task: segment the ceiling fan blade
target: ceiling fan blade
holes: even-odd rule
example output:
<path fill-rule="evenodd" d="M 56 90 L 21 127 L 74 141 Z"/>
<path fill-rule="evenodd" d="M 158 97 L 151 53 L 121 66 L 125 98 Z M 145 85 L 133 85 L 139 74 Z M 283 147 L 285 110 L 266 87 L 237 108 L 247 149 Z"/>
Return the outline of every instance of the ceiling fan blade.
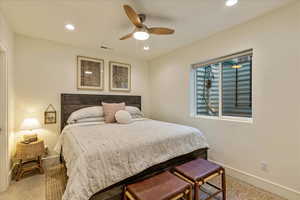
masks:
<path fill-rule="evenodd" d="M 132 37 L 133 33 L 129 33 L 131 34 L 128 34 L 120 38 L 120 40 L 124 40 L 129 38 Z"/>
<path fill-rule="evenodd" d="M 143 25 L 140 19 L 140 18 L 134 10 L 134 9 L 129 6 L 129 5 L 125 5 L 123 6 L 126 13 L 128 17 L 133 24 L 138 27 L 142 27 Z"/>
<path fill-rule="evenodd" d="M 148 29 L 149 33 L 153 34 L 164 35 L 172 34 L 176 31 L 175 30 L 167 28 L 159 27 L 152 27 L 154 28 L 150 28 Z"/>

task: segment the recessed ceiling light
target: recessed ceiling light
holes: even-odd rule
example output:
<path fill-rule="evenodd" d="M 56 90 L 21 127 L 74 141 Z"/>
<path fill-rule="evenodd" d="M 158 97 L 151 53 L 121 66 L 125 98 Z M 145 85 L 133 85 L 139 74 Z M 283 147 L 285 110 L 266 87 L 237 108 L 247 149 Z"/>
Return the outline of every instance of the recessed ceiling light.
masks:
<path fill-rule="evenodd" d="M 144 46 L 143 49 L 147 51 L 151 48 L 148 46 Z"/>
<path fill-rule="evenodd" d="M 226 0 L 226 6 L 230 7 L 233 6 L 238 3 L 238 0 Z"/>
<path fill-rule="evenodd" d="M 66 23 L 65 28 L 70 31 L 74 31 L 75 30 L 75 26 L 72 24 L 67 24 Z"/>

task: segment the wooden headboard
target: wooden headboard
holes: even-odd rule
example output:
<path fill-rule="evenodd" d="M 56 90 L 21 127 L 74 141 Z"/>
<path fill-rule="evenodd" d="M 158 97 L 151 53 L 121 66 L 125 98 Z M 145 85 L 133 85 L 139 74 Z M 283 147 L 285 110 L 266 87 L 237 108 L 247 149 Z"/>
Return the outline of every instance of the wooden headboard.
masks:
<path fill-rule="evenodd" d="M 124 102 L 129 106 L 133 106 L 137 107 L 141 109 L 141 96 L 121 95 L 100 95 L 80 94 L 61 94 L 61 131 L 67 124 L 68 117 L 72 114 L 71 113 L 82 108 L 94 106 L 100 106 L 102 102 L 113 103 L 117 103 Z"/>

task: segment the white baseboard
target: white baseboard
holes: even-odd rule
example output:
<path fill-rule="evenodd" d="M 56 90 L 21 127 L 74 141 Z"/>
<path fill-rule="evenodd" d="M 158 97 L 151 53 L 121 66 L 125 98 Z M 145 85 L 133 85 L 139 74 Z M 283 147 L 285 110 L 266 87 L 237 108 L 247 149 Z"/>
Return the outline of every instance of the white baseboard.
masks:
<path fill-rule="evenodd" d="M 289 200 L 299 200 L 300 198 L 300 191 L 295 190 L 281 185 L 268 180 L 254 175 L 248 173 L 234 168 L 216 161 L 210 160 L 224 167 L 226 171 L 227 174 L 231 176 L 239 179 L 257 187 L 261 188 L 265 190 L 283 197 L 288 199 Z"/>

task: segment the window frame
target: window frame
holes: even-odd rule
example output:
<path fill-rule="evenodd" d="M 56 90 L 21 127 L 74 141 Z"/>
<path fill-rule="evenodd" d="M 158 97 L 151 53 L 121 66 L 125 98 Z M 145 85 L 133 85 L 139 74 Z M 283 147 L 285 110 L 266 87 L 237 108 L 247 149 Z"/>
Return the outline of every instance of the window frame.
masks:
<path fill-rule="evenodd" d="M 249 49 L 247 50 L 235 53 L 225 56 L 208 60 L 200 63 L 196 63 L 191 65 L 191 75 L 192 79 L 191 84 L 191 117 L 194 118 L 210 119 L 217 120 L 229 121 L 238 122 L 253 123 L 253 113 L 254 108 L 253 103 L 253 49 Z M 251 61 L 251 100 L 252 98 L 251 105 L 251 117 L 247 117 L 227 116 L 223 116 L 223 101 L 222 80 L 223 76 L 222 75 L 223 69 L 222 65 L 219 71 L 218 89 L 219 91 L 219 111 L 217 116 L 213 116 L 198 114 L 196 108 L 197 108 L 196 87 L 196 69 L 199 68 L 194 66 L 199 65 L 203 65 L 199 67 L 204 67 L 207 65 L 209 65 L 217 63 L 221 63 L 222 61 L 238 57 L 243 53 L 250 54 L 252 54 Z"/>

